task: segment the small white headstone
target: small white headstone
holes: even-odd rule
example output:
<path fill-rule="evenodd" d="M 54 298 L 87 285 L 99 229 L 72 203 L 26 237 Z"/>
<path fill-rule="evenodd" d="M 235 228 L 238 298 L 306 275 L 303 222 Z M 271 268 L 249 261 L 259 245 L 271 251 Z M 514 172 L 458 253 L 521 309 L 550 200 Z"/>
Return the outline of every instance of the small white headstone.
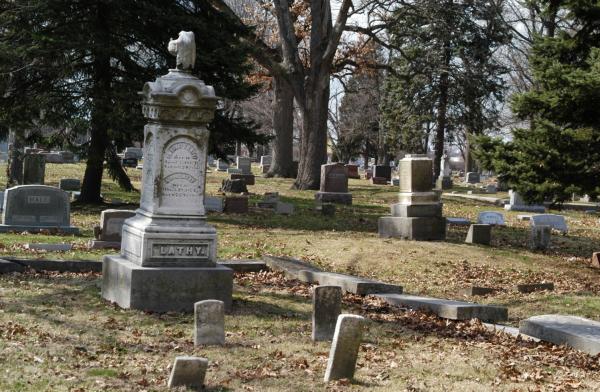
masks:
<path fill-rule="evenodd" d="M 498 212 L 492 211 L 487 211 L 479 213 L 477 222 L 478 224 L 501 225 L 505 225 L 504 216 L 504 215 Z"/>

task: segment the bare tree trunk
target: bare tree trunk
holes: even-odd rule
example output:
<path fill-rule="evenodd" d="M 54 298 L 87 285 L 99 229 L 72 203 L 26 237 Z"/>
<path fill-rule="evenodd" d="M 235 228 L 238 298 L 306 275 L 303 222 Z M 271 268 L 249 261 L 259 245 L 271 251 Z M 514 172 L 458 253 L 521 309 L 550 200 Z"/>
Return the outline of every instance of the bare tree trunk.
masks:
<path fill-rule="evenodd" d="M 23 150 L 24 146 L 23 135 L 11 128 L 9 129 L 8 144 L 8 154 L 7 177 L 7 188 L 22 184 L 23 182 L 23 157 L 24 153 Z"/>
<path fill-rule="evenodd" d="M 319 190 L 320 182 L 321 165 L 327 162 L 327 127 L 329 92 L 328 73 L 327 75 L 327 82 L 318 87 L 307 89 L 307 98 L 305 104 L 302 108 L 303 118 L 303 127 L 301 136 L 300 151 L 300 156 L 297 179 L 294 185 L 295 189 L 308 190 L 306 189 Z"/>
<path fill-rule="evenodd" d="M 441 162 L 444 151 L 445 132 L 447 125 L 447 111 L 448 101 L 449 79 L 449 72 L 448 70 L 451 58 L 451 52 L 450 43 L 448 40 L 445 44 L 443 64 L 444 68 L 440 76 L 440 86 L 436 125 L 434 167 L 434 178 L 438 178 L 440 174 Z"/>
<path fill-rule="evenodd" d="M 274 177 L 293 178 L 295 175 L 293 165 L 293 132 L 294 110 L 294 94 L 290 85 L 282 77 L 273 77 L 273 129 L 275 133 L 275 138 L 273 142 L 273 154 L 270 168 L 267 177 Z"/>
<path fill-rule="evenodd" d="M 106 3 L 99 3 L 97 11 L 95 44 L 91 51 L 93 58 L 93 87 L 92 95 L 93 105 L 90 122 L 91 136 L 87 162 L 79 201 L 85 203 L 102 203 L 101 190 L 103 171 L 103 165 L 107 146 L 109 142 L 107 130 L 109 122 L 111 103 L 109 94 L 111 90 L 111 73 L 110 56 L 107 51 L 109 46 L 107 39 L 109 35 L 107 23 L 109 7 Z"/>

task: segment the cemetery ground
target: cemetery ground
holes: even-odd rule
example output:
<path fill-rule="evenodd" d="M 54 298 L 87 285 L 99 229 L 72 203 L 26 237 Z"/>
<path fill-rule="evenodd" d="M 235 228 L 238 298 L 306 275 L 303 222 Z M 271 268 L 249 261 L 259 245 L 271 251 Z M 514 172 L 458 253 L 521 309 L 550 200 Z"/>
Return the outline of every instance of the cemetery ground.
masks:
<path fill-rule="evenodd" d="M 208 358 L 207 389 L 216 391 L 237 390 L 273 391 L 352 390 L 507 390 L 600 390 L 599 359 L 567 348 L 521 340 L 485 329 L 478 321 L 452 322 L 419 312 L 407 312 L 392 308 L 373 298 L 344 295 L 343 312 L 362 314 L 370 319 L 360 352 L 355 382 L 322 382 L 330 343 L 310 341 L 311 285 L 285 279 L 278 273 L 235 274 L 233 312 L 225 318 L 226 347 L 193 347 L 193 315 L 170 313 L 161 315 L 121 309 L 102 300 L 99 294 L 100 273 L 31 272 L 0 275 L 0 390 L 15 391 L 164 390 L 172 361 L 177 355 L 196 355 Z M 267 254 L 293 257 L 307 261 L 327 271 L 346 273 L 402 285 L 407 293 L 504 305 L 509 308 L 509 324 L 516 326 L 520 320 L 538 314 L 563 313 L 600 320 L 600 271 L 588 266 L 592 252 L 600 250 L 600 216 L 565 210 L 570 233 L 565 237 L 554 233 L 550 250 L 534 252 L 528 249 L 529 223 L 517 221 L 517 212 L 505 212 L 507 226 L 493 228 L 491 246 L 464 245 L 467 227 L 450 225 L 446 242 L 415 242 L 377 238 L 377 218 L 388 214 L 390 204 L 396 200 L 396 187 L 371 185 L 365 180 L 349 180 L 354 205 L 338 206 L 334 217 L 323 216 L 314 210 L 313 191 L 291 191 L 292 180 L 257 178 L 257 185 L 249 187 L 252 205 L 266 192 L 279 192 L 283 200 L 296 206 L 292 216 L 276 215 L 271 212 L 252 208 L 248 214 L 209 214 L 208 220 L 219 232 L 218 253 L 219 259 L 258 259 Z M 120 199 L 125 205 L 81 206 L 72 204 L 72 224 L 81 228 L 81 236 L 6 234 L 0 235 L 0 257 L 99 260 L 111 250 L 87 250 L 87 245 L 103 208 L 135 209 L 140 194 L 123 192 L 106 176 L 102 189 L 106 200 Z M 479 211 L 500 211 L 499 207 L 463 199 L 444 197 L 444 215 L 476 220 Z M 60 178 L 82 178 L 84 165 L 47 164 L 46 183 L 55 186 Z M 71 252 L 29 251 L 22 244 L 29 242 L 77 244 Z M 555 290 L 523 294 L 511 290 L 518 283 L 554 282 Z M 467 286 L 484 286 L 502 289 L 493 295 L 464 299 L 458 291 Z M 207 193 L 216 195 L 224 173 L 208 174 Z M 141 170 L 127 169 L 139 189 Z"/>

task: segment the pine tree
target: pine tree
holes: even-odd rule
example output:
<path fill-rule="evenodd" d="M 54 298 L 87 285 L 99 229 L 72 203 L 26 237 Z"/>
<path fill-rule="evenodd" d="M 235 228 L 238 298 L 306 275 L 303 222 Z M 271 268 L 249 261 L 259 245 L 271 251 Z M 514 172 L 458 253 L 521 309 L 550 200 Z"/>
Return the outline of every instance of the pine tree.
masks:
<path fill-rule="evenodd" d="M 478 157 L 487 168 L 494 170 L 530 202 L 550 201 L 558 205 L 569 199 L 573 193 L 597 196 L 600 191 L 600 116 L 598 112 L 600 104 L 600 4 L 595 1 L 563 2 L 559 12 L 563 14 L 568 29 L 558 30 L 551 36 L 537 38 L 530 59 L 534 81 L 532 89 L 514 98 L 512 108 L 521 119 L 529 122 L 529 128 L 514 129 L 512 141 L 506 142 L 485 137 L 478 138 Z"/>
<path fill-rule="evenodd" d="M 252 88 L 244 81 L 244 76 L 249 70 L 245 51 L 236 43 L 235 34 L 239 32 L 203 1 L 150 0 L 138 1 L 106 0 L 89 1 L 79 0 L 4 0 L 0 6 L 0 86 L 6 85 L 5 93 L 0 95 L 0 119 L 5 125 L 22 129 L 42 123 L 50 127 L 76 126 L 91 135 L 87 149 L 87 161 L 80 200 L 84 202 L 99 202 L 104 159 L 108 161 L 110 173 L 115 176 L 124 187 L 131 188 L 129 180 L 116 160 L 115 149 L 123 147 L 133 140 L 141 140 L 143 123 L 138 94 L 144 83 L 166 73 L 173 60 L 167 51 L 167 41 L 181 30 L 193 31 L 196 36 L 198 55 L 195 72 L 207 83 L 214 86 L 219 96 L 234 99 L 242 99 L 252 93 Z M 221 126 L 216 132 L 228 131 Z M 232 124 L 224 117 L 220 117 L 226 123 Z M 220 135 L 217 139 L 227 139 Z"/>

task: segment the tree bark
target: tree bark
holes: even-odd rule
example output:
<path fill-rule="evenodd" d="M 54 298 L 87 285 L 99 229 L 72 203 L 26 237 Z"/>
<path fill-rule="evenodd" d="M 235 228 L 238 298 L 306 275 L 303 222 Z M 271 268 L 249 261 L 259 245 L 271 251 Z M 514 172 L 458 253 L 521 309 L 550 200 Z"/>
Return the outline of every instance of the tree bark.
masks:
<path fill-rule="evenodd" d="M 328 81 L 329 73 L 327 73 L 327 83 L 321 83 L 321 85 L 307 90 L 307 99 L 302 109 L 303 119 L 303 127 L 301 136 L 300 151 L 300 157 L 298 169 L 298 174 L 294 186 L 295 189 L 305 190 L 309 189 L 318 190 L 320 186 L 320 181 L 321 165 L 327 162 L 327 123 L 329 95 L 330 90 Z"/>
<path fill-rule="evenodd" d="M 24 146 L 23 135 L 12 128 L 9 130 L 8 143 L 9 149 L 8 154 L 7 177 L 7 188 L 23 184 L 23 160 L 24 152 L 23 150 Z"/>
<path fill-rule="evenodd" d="M 292 178 L 295 176 L 293 164 L 293 130 L 294 108 L 294 94 L 290 85 L 282 77 L 273 77 L 273 102 L 272 100 L 273 114 L 272 123 L 275 136 L 273 143 L 273 152 L 271 165 L 266 177 L 275 177 Z"/>
<path fill-rule="evenodd" d="M 92 83 L 92 107 L 90 121 L 91 138 L 88 153 L 88 158 L 80 195 L 79 201 L 85 203 L 102 203 L 101 190 L 103 171 L 103 166 L 108 140 L 107 128 L 109 123 L 111 102 L 110 96 L 111 86 L 111 70 L 109 48 L 109 29 L 107 23 L 109 12 L 109 8 L 107 4 L 100 2 L 97 9 L 94 43 L 91 49 L 93 60 Z"/>

